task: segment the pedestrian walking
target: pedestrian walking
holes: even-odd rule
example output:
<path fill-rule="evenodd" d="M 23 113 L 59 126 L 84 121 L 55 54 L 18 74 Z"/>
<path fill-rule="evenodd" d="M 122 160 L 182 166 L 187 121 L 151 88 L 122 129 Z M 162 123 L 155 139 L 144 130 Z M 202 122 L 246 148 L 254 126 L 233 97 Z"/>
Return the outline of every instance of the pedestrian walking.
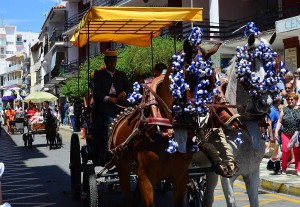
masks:
<path fill-rule="evenodd" d="M 278 120 L 280 116 L 280 112 L 279 107 L 281 103 L 281 97 L 277 97 L 279 98 L 274 99 L 272 104 L 271 107 L 271 111 L 267 119 L 268 125 L 269 140 L 267 148 L 267 151 L 270 150 L 271 146 L 274 146 L 274 150 L 269 161 L 267 165 L 267 169 L 270 170 L 271 170 L 275 173 L 273 174 L 277 174 L 280 172 L 281 168 L 280 163 L 281 157 L 280 142 L 281 144 L 280 139 L 274 139 L 274 135 Z"/>
<path fill-rule="evenodd" d="M 282 125 L 282 127 L 283 127 L 281 135 L 282 147 L 282 174 L 286 174 L 286 170 L 288 165 L 288 159 L 290 155 L 291 151 L 287 148 L 288 143 L 296 131 L 300 131 L 300 108 L 297 104 L 299 98 L 297 94 L 293 92 L 287 95 L 287 99 L 288 105 L 284 107 L 280 114 L 279 120 L 278 120 L 275 132 L 275 139 L 278 139 L 279 131 Z M 300 146 L 296 147 L 293 147 L 295 160 L 295 170 L 297 175 L 300 176 Z"/>

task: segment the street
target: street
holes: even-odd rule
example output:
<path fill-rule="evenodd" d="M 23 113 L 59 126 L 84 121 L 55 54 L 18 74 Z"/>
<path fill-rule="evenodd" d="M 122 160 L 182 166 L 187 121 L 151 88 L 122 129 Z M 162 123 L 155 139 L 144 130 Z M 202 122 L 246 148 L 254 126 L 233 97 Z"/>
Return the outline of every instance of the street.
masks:
<path fill-rule="evenodd" d="M 71 196 L 70 182 L 69 163 L 70 139 L 71 133 L 66 131 L 61 131 L 63 138 L 63 147 L 59 149 L 50 150 L 46 145 L 45 135 L 37 135 L 33 144 L 33 148 L 29 149 L 23 146 L 22 134 L 11 135 L 11 139 L 3 130 L 0 139 L 0 161 L 5 163 L 6 168 L 2 178 L 3 198 L 5 202 L 9 202 L 13 206 L 28 206 L 32 207 L 53 206 L 73 206 L 71 207 L 81 206 L 80 201 L 74 201 Z M 271 193 L 261 190 L 259 196 L 260 206 L 269 207 L 277 207 L 285 206 L 294 207 L 299 206 L 300 202 L 299 198 L 282 194 Z M 122 198 L 119 190 L 113 193 L 107 193 L 104 186 L 99 186 L 100 206 L 120 206 L 122 203 Z M 239 206 L 247 207 L 249 204 L 245 188 L 242 182 L 238 181 L 235 183 L 236 197 Z M 156 206 L 172 206 L 172 196 L 171 191 L 165 194 L 156 192 Z M 220 182 L 215 191 L 215 200 L 214 207 L 222 207 L 226 205 Z M 81 140 L 82 145 L 85 140 Z"/>

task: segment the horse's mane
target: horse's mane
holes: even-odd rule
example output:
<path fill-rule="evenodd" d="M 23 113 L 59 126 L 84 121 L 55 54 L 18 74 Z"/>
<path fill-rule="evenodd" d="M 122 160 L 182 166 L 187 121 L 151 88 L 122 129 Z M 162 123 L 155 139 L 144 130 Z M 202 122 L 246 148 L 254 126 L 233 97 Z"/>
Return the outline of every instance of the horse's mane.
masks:
<path fill-rule="evenodd" d="M 229 62 L 230 63 L 229 66 L 224 69 L 226 72 L 226 74 L 229 78 L 232 73 L 232 70 L 235 70 L 235 63 L 237 58 L 236 57 L 235 55 Z"/>

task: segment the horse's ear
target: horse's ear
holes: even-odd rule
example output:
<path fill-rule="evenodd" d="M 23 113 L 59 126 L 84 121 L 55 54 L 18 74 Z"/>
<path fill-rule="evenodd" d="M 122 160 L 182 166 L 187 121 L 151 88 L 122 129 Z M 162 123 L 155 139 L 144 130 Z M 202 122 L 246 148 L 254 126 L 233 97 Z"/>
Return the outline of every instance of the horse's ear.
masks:
<path fill-rule="evenodd" d="M 186 58 L 192 59 L 193 51 L 193 49 L 188 39 L 186 39 L 183 44 L 183 49 L 186 55 Z"/>
<path fill-rule="evenodd" d="M 216 44 L 210 49 L 211 50 L 206 51 L 205 58 L 206 61 L 211 56 L 217 52 L 219 48 L 222 44 L 221 42 Z"/>
<path fill-rule="evenodd" d="M 255 41 L 255 37 L 254 33 L 251 33 L 248 38 L 248 44 L 249 46 L 253 45 Z"/>
<path fill-rule="evenodd" d="M 274 42 L 276 38 L 276 33 L 277 32 L 273 33 L 269 40 L 270 45 L 272 45 Z"/>

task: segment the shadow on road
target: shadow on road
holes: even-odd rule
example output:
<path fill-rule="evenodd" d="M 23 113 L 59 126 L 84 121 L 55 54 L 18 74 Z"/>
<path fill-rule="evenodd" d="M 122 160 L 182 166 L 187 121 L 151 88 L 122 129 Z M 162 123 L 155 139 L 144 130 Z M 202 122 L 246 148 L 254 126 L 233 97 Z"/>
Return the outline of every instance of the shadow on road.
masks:
<path fill-rule="evenodd" d="M 38 144 L 31 149 L 23 146 L 18 146 L 8 134 L 3 129 L 0 138 L 0 161 L 5 164 L 5 171 L 1 179 L 2 185 L 3 198 L 4 202 L 8 202 L 13 206 L 28 206 L 32 207 L 51 206 L 80 206 L 78 202 L 72 200 L 70 189 L 70 177 L 60 166 L 47 163 L 47 156 L 39 148 L 47 146 L 42 144 Z"/>

